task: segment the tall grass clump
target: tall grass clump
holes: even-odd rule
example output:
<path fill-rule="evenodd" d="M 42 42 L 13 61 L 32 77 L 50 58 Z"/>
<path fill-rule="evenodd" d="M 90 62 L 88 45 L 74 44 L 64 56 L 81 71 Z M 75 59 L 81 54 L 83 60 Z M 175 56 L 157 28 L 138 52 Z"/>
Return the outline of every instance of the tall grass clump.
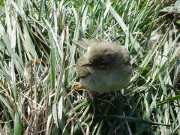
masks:
<path fill-rule="evenodd" d="M 178 16 L 180 12 L 179 9 L 168 12 L 163 9 L 173 8 L 175 1 L 153 0 L 111 0 L 98 0 L 100 1 L 86 0 L 73 1 L 65 0 L 33 0 L 5 0 L 0 2 L 0 88 L 0 134 L 12 134 L 16 135 L 25 134 L 50 134 L 54 135 L 61 134 L 67 135 L 72 134 L 105 134 L 110 135 L 114 134 L 125 135 L 149 134 L 156 135 L 180 135 L 180 70 L 180 65 L 179 54 L 180 49 L 179 40 L 180 37 Z M 126 47 L 129 51 L 133 68 L 133 72 L 131 82 L 121 92 L 105 94 L 96 94 L 95 105 L 94 107 L 86 88 L 74 90 L 80 79 L 76 76 L 75 67 L 76 60 L 84 53 L 84 49 L 78 46 L 71 41 L 84 38 L 93 38 L 100 37 Z"/>

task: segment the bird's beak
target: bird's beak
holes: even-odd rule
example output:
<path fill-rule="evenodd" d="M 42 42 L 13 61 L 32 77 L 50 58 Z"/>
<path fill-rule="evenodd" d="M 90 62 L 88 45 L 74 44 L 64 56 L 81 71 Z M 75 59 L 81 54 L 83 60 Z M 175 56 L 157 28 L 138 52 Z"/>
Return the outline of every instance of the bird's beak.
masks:
<path fill-rule="evenodd" d="M 87 67 L 92 66 L 92 63 L 88 62 L 89 63 L 86 63 L 80 66 L 83 67 Z"/>

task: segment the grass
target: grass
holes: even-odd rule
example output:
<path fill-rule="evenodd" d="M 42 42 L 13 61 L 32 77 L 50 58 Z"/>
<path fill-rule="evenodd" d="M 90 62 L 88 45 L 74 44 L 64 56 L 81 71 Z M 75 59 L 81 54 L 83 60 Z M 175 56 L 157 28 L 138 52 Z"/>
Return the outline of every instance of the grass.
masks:
<path fill-rule="evenodd" d="M 131 0 L 93 1 L 89 0 L 85 1 L 52 0 L 48 1 L 41 0 L 33 1 L 8 0 L 0 2 L 0 64 L 0 134 L 13 134 L 17 135 L 24 134 L 62 134 L 66 135 L 73 134 L 92 134 L 97 135 L 101 134 L 138 135 L 142 134 L 163 135 L 180 135 L 180 100 L 179 69 L 180 65 L 179 54 L 180 47 L 178 41 L 180 36 L 178 28 L 177 21 L 172 14 L 161 12 L 164 7 L 173 5 L 174 1 L 168 2 L 161 0 Z M 96 94 L 96 112 L 94 112 L 91 100 L 86 90 L 78 90 L 72 91 L 79 79 L 76 75 L 75 70 L 75 64 L 77 59 L 84 53 L 84 49 L 71 42 L 74 39 L 89 38 L 102 37 L 107 40 L 126 46 L 130 52 L 131 62 L 133 66 L 133 72 L 131 81 L 128 86 L 121 91 L 125 97 L 119 98 L 118 93 L 100 94 Z"/>

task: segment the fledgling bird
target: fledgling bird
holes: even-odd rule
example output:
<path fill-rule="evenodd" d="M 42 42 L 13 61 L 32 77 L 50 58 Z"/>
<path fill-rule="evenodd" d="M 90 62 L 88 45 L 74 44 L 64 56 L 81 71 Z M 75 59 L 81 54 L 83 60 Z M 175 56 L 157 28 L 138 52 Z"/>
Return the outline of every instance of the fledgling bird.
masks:
<path fill-rule="evenodd" d="M 132 69 L 130 62 L 129 54 L 125 47 L 116 44 L 108 41 L 106 41 L 101 38 L 95 38 L 90 40 L 86 39 L 81 39 L 84 41 L 79 41 L 73 40 L 73 42 L 88 50 L 83 54 L 84 55 L 80 58 L 79 58 L 76 64 L 76 70 L 77 74 L 80 78 L 80 81 L 83 86 L 92 91 L 98 92 L 101 93 L 107 93 L 116 91 L 121 89 L 125 87 L 129 82 L 131 77 Z"/>

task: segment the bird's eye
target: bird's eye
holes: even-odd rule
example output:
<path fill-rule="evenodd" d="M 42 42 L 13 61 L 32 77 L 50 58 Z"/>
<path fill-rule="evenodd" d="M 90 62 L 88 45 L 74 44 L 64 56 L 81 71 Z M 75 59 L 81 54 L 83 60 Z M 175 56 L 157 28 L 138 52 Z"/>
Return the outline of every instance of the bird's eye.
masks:
<path fill-rule="evenodd" d="M 98 65 L 100 67 L 104 67 L 105 65 L 106 64 L 102 63 Z"/>

